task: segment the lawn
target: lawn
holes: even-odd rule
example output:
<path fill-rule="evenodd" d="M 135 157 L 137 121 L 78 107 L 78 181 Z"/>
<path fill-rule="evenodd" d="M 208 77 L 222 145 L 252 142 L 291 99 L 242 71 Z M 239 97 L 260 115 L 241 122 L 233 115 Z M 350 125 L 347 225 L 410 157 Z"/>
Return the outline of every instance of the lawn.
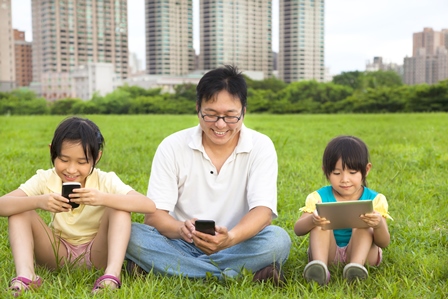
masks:
<path fill-rule="evenodd" d="M 166 277 L 151 275 L 141 278 L 130 277 L 123 273 L 123 288 L 114 294 L 104 293 L 105 298 L 273 298 L 443 298 L 448 296 L 448 186 L 447 182 L 448 164 L 448 114 L 315 115 L 249 115 L 245 119 L 245 125 L 269 135 L 276 146 L 279 161 L 278 200 L 279 217 L 273 222 L 287 229 L 293 241 L 289 259 L 284 268 L 288 283 L 281 289 L 268 284 L 253 284 L 249 272 L 237 279 L 218 281 L 212 278 L 204 280 L 190 280 L 179 277 Z M 306 283 L 301 275 L 307 259 L 308 236 L 298 237 L 293 234 L 293 227 L 307 194 L 327 184 L 321 170 L 321 157 L 325 146 L 330 139 L 341 134 L 356 135 L 369 145 L 373 167 L 368 178 L 368 187 L 386 195 L 389 203 L 389 212 L 395 221 L 388 221 L 392 242 L 384 251 L 383 263 L 377 268 L 369 267 L 369 277 L 366 281 L 347 284 L 342 278 L 342 268 L 330 267 L 331 283 L 325 287 Z M 178 130 L 198 124 L 196 116 L 143 115 L 139 116 L 113 116 L 95 115 L 89 117 L 99 125 L 106 140 L 104 155 L 98 166 L 102 170 L 113 171 L 139 192 L 146 193 L 152 158 L 158 144 L 166 136 Z M 56 126 L 64 118 L 59 116 L 0 117 L 0 171 L 3 175 L 0 184 L 0 196 L 15 189 L 35 173 L 37 169 L 51 167 L 48 145 Z M 25 294 L 23 298 L 88 298 L 95 279 L 100 275 L 100 271 L 77 269 L 67 266 L 53 273 L 39 267 L 36 272 L 44 278 L 44 284 L 37 294 Z M 9 280 L 16 275 L 8 242 L 6 217 L 0 219 L 0 298 L 5 298 Z M 142 221 L 143 215 L 133 214 L 133 221 Z M 49 219 L 48 212 L 41 212 L 44 218 Z"/>

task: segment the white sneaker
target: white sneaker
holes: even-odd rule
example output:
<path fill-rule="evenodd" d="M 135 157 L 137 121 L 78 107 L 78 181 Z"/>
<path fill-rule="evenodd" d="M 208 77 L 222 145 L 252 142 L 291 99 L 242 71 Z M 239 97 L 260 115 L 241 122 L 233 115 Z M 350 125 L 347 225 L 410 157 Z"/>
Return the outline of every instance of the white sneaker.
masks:
<path fill-rule="evenodd" d="M 357 279 L 361 280 L 369 278 L 368 277 L 368 272 L 366 268 L 363 265 L 355 263 L 349 263 L 344 267 L 343 272 L 343 277 L 349 282 L 351 282 Z"/>
<path fill-rule="evenodd" d="M 326 264 L 321 261 L 317 260 L 316 260 L 309 262 L 306 266 L 304 270 L 303 275 L 307 282 L 316 281 L 319 285 L 323 286 L 327 284 L 329 284 L 328 283 L 330 279 L 330 272 L 329 272 Z"/>

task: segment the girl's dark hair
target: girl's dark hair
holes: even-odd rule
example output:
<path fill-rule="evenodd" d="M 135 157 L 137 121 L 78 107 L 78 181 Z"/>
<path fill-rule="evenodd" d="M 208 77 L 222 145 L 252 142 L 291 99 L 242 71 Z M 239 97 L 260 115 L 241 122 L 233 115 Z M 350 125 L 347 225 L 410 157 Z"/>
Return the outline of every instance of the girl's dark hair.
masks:
<path fill-rule="evenodd" d="M 244 77 L 241 72 L 239 72 L 236 66 L 229 65 L 225 65 L 222 67 L 217 68 L 206 73 L 200 80 L 196 88 L 196 95 L 197 93 L 196 101 L 198 112 L 201 110 L 201 105 L 203 100 L 206 102 L 214 99 L 219 92 L 225 90 L 234 97 L 239 99 L 242 105 L 243 111 L 247 104 L 247 85 Z"/>
<path fill-rule="evenodd" d="M 343 169 L 347 168 L 361 172 L 362 176 L 363 185 L 367 187 L 366 172 L 366 168 L 369 162 L 369 153 L 366 144 L 359 138 L 352 136 L 338 136 L 330 141 L 324 151 L 322 165 L 324 173 L 328 180 L 331 173 L 335 169 L 337 161 L 341 158 Z"/>
<path fill-rule="evenodd" d="M 104 139 L 97 125 L 88 119 L 77 117 L 68 117 L 59 124 L 54 133 L 50 148 L 51 160 L 53 165 L 56 158 L 61 155 L 62 143 L 65 141 L 81 144 L 87 161 L 92 164 L 92 172 L 98 162 L 97 159 L 105 144 Z"/>

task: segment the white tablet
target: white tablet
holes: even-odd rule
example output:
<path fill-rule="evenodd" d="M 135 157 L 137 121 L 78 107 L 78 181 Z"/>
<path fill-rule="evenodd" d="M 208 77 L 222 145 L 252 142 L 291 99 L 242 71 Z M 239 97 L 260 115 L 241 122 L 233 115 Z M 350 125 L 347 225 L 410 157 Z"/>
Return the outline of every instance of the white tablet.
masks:
<path fill-rule="evenodd" d="M 319 217 L 325 217 L 331 223 L 323 227 L 326 229 L 334 229 L 357 228 L 365 228 L 369 226 L 359 217 L 360 215 L 373 212 L 373 205 L 372 200 L 358 200 L 356 201 L 337 202 L 323 203 L 317 203 L 316 207 Z"/>

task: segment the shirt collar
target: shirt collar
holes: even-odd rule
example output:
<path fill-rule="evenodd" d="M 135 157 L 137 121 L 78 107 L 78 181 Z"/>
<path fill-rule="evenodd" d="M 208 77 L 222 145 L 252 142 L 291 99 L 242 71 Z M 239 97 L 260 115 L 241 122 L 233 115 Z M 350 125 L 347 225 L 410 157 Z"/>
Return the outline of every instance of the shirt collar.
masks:
<path fill-rule="evenodd" d="M 242 125 L 239 138 L 238 143 L 235 149 L 235 153 L 249 152 L 253 149 L 252 135 L 254 133 L 243 124 Z M 204 152 L 202 141 L 202 135 L 203 131 L 200 125 L 197 125 L 193 130 L 189 144 L 189 147 L 195 150 L 200 150 L 198 151 Z"/>
<path fill-rule="evenodd" d="M 62 181 L 60 177 L 56 174 L 55 168 L 53 168 L 50 176 L 47 181 L 47 188 L 53 192 L 56 193 L 60 193 L 61 191 Z M 97 169 L 93 169 L 95 170 L 87 177 L 86 182 L 85 188 L 93 188 L 98 189 L 99 184 L 98 183 L 98 174 Z"/>

